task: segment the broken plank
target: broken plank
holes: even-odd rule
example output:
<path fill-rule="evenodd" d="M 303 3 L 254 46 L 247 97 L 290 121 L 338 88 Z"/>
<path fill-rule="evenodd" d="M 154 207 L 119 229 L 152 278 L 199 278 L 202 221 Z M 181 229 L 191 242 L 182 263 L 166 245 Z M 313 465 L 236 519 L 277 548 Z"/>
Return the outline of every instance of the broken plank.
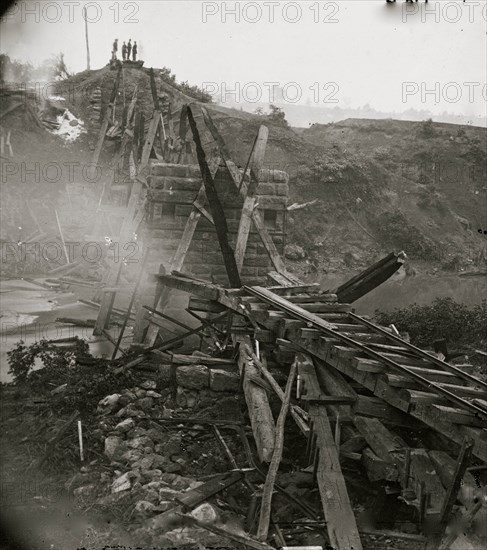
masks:
<path fill-rule="evenodd" d="M 205 188 L 206 193 L 214 223 L 230 286 L 237 289 L 241 286 L 241 282 L 234 252 L 229 242 L 228 235 L 228 227 L 224 210 L 218 195 L 212 175 L 206 159 L 206 155 L 202 146 L 199 132 L 190 107 L 187 105 L 187 114 L 196 147 L 197 156 Z"/>
<path fill-rule="evenodd" d="M 445 489 L 449 487 L 455 473 L 456 461 L 450 455 L 443 451 L 432 450 L 427 452 L 434 466 Z M 462 477 L 462 484 L 457 494 L 458 499 L 464 506 L 469 507 L 474 503 L 475 496 L 478 492 L 477 484 L 474 477 L 470 472 L 466 471 Z"/>
<path fill-rule="evenodd" d="M 271 513 L 272 496 L 274 491 L 274 486 L 282 456 L 284 445 L 284 433 L 287 414 L 290 406 L 291 395 L 297 368 L 297 360 L 295 360 L 291 367 L 288 378 L 280 412 L 276 425 L 275 434 L 275 443 L 272 457 L 267 474 L 262 493 L 261 507 L 257 538 L 263 542 L 267 539 Z"/>
<path fill-rule="evenodd" d="M 237 532 L 221 525 L 199 521 L 193 516 L 186 514 L 179 514 L 181 518 L 188 522 L 193 524 L 196 526 L 209 531 L 217 535 L 254 550 L 274 550 L 273 547 L 265 543 L 254 540 L 243 532 Z"/>
<path fill-rule="evenodd" d="M 259 457 L 262 462 L 269 462 L 271 461 L 275 443 L 275 426 L 266 391 L 259 385 L 252 380 L 252 378 L 259 378 L 260 374 L 247 350 L 252 348 L 251 342 L 249 336 L 234 336 L 234 343 L 239 345 L 239 352 L 238 365 L 241 378 L 243 378 L 243 386 L 244 394 L 248 409 L 253 433 Z"/>
<path fill-rule="evenodd" d="M 243 479 L 243 473 L 239 471 L 229 474 L 223 474 L 211 479 L 198 487 L 187 491 L 175 497 L 175 500 L 180 504 L 190 509 L 207 500 L 214 495 L 233 485 Z"/>
<path fill-rule="evenodd" d="M 268 130 L 266 126 L 261 125 L 253 147 L 249 161 L 250 165 L 250 175 L 251 179 L 247 189 L 241 214 L 236 243 L 235 252 L 235 256 L 239 272 L 242 270 L 248 238 L 250 232 L 253 212 L 256 207 L 256 197 L 255 195 L 258 184 L 258 175 L 263 163 L 268 137 Z M 243 176 L 245 178 L 245 170 Z"/>
<path fill-rule="evenodd" d="M 433 510 L 439 512 L 443 503 L 445 495 L 445 491 L 433 464 L 429 457 L 427 452 L 423 449 L 411 449 L 410 477 L 419 483 L 424 482 L 425 491 L 429 496 L 429 504 Z"/>
<path fill-rule="evenodd" d="M 325 406 L 318 404 L 311 404 L 309 410 L 310 420 L 313 424 L 313 429 L 316 436 L 317 455 L 316 476 L 326 522 L 327 530 L 331 546 L 340 550 L 350 549 L 361 550 L 362 546 L 357 526 L 340 465 L 339 456 Z M 301 372 L 314 373 L 314 367 L 309 359 L 299 356 L 298 368 Z M 309 381 L 313 387 L 319 386 L 318 380 L 315 373 L 313 381 Z"/>
<path fill-rule="evenodd" d="M 309 412 L 317 438 L 318 458 L 316 476 L 325 517 L 327 530 L 331 545 L 335 548 L 344 550 L 351 548 L 361 550 L 362 546 L 358 530 L 340 465 L 339 458 L 329 420 L 324 406 L 312 404 Z"/>

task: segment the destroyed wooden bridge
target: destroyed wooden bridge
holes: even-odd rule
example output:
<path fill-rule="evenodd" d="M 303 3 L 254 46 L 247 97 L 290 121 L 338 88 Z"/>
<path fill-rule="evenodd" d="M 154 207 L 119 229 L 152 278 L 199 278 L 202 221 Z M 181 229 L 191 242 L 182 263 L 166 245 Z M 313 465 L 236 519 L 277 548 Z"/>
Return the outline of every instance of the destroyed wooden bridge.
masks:
<path fill-rule="evenodd" d="M 246 397 L 255 440 L 261 460 L 270 462 L 278 438 L 266 398 L 266 393 L 246 368 L 264 377 L 282 400 L 283 392 L 274 382 L 251 342 L 298 354 L 297 396 L 309 413 L 303 415 L 299 407 L 291 407 L 291 414 L 307 439 L 307 457 L 313 466 L 321 496 L 331 544 L 335 548 L 360 548 L 360 541 L 339 463 L 340 454 L 362 459 L 371 480 L 386 479 L 399 482 L 405 490 L 412 487 L 420 501 L 424 517 L 436 518 L 439 525 L 446 525 L 471 454 L 487 462 L 487 383 L 465 372 L 468 365 L 452 365 L 402 339 L 392 328 L 382 327 L 353 312 L 350 304 L 339 303 L 335 293 L 323 293 L 317 285 L 276 286 L 268 288 L 252 286 L 229 290 L 179 274 L 156 276 L 167 287 L 191 293 L 189 309 L 210 314 L 227 312 L 236 320 L 231 329 L 235 342 L 240 345 L 241 376 L 248 379 Z M 458 464 L 444 451 L 411 449 L 384 425 L 391 424 L 424 430 L 430 428 L 461 447 Z M 341 448 L 342 432 L 349 436 Z M 336 423 L 333 437 L 330 418 Z M 472 492 L 476 485 L 470 480 Z"/>

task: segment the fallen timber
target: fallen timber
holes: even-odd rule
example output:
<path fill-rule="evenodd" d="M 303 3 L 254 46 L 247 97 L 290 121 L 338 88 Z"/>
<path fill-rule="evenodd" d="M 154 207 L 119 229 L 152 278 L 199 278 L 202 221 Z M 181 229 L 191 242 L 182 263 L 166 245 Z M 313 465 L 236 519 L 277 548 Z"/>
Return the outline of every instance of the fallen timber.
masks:
<path fill-rule="evenodd" d="M 388 279 L 404 264 L 406 257 L 404 252 L 392 253 L 371 266 L 340 286 L 334 291 L 340 303 L 350 303 L 357 300 L 380 285 Z"/>
<path fill-rule="evenodd" d="M 295 304 L 279 294 L 300 295 L 299 285 L 295 285 L 295 291 L 285 290 L 276 292 L 260 287 L 227 290 L 219 286 L 176 276 L 159 276 L 165 285 L 183 290 L 212 302 L 216 302 L 235 312 L 248 318 L 254 326 L 270 330 L 280 344 L 283 340 L 292 343 L 299 349 L 324 361 L 327 366 L 332 367 L 361 385 L 382 400 L 425 424 L 459 445 L 468 437 L 474 440 L 472 454 L 487 462 L 487 410 L 482 403 L 486 395 L 483 382 L 474 377 L 459 373 L 457 367 L 436 359 L 426 352 L 415 349 L 399 338 L 396 346 L 381 344 L 372 346 L 359 341 L 354 332 L 349 336 L 342 334 L 350 331 L 348 325 L 343 332 L 339 324 L 359 326 L 364 324 L 364 319 L 348 311 L 313 313 L 306 310 L 307 303 Z M 399 374 L 412 382 L 410 386 L 414 388 L 414 383 L 421 385 L 424 391 L 389 385 L 387 375 Z M 257 304 L 267 304 L 269 308 L 259 309 L 252 305 L 256 302 L 246 302 L 245 297 L 259 297 Z M 372 327 L 384 331 L 388 338 L 393 338 L 386 329 L 371 323 L 363 329 L 369 335 Z M 447 373 L 453 374 L 452 383 L 434 382 L 435 378 L 443 376 Z M 344 323 L 328 321 L 326 316 L 338 314 L 343 315 Z M 303 294 L 319 293 L 319 289 L 308 286 Z M 364 366 L 375 367 L 377 372 L 360 369 Z M 311 339 L 306 329 L 316 330 Z"/>

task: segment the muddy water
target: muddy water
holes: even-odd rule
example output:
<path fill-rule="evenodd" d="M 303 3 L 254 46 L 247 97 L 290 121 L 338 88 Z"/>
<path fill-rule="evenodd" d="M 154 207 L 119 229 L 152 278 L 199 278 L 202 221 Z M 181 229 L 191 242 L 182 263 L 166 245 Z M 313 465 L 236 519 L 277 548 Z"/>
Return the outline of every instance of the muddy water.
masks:
<path fill-rule="evenodd" d="M 406 307 L 414 303 L 422 305 L 428 304 L 438 297 L 450 297 L 456 301 L 471 306 L 481 303 L 482 299 L 487 299 L 487 277 L 483 276 L 468 277 L 450 276 L 419 275 L 411 277 L 406 277 L 400 272 L 386 282 L 356 302 L 354 306 L 358 314 L 371 314 L 377 309 L 388 311 L 398 308 Z M 325 289 L 336 288 L 354 275 L 343 277 L 325 277 L 317 281 Z"/>
<path fill-rule="evenodd" d="M 113 349 L 111 344 L 104 339 L 93 338 L 92 329 L 67 326 L 56 322 L 57 317 L 70 317 L 84 320 L 96 318 L 97 311 L 77 301 L 74 294 L 45 289 L 32 283 L 21 280 L 10 280 L 1 282 L 0 289 L 0 381 L 5 382 L 11 380 L 8 374 L 7 353 L 21 339 L 28 344 L 38 341 L 42 338 L 54 339 L 78 336 L 87 340 L 94 355 L 101 356 L 109 356 Z M 443 276 L 439 277 L 420 275 L 407 278 L 401 270 L 392 278 L 353 304 L 358 314 L 372 314 L 376 309 L 389 310 L 408 306 L 414 303 L 427 304 L 437 297 L 453 297 L 456 301 L 471 305 L 479 304 L 483 298 L 487 298 L 487 278 L 481 276 L 475 277 Z M 326 276 L 315 281 L 320 283 L 323 289 L 335 288 L 353 275 L 344 276 Z"/>
<path fill-rule="evenodd" d="M 92 329 L 63 325 L 55 320 L 59 317 L 69 317 L 83 320 L 96 318 L 97 311 L 77 301 L 74 294 L 45 289 L 37 285 L 21 280 L 9 280 L 1 282 L 0 289 L 0 382 L 7 382 L 11 379 L 8 373 L 7 352 L 14 348 L 17 342 L 23 340 L 27 345 L 43 339 L 56 339 L 77 336 L 85 339 L 90 345 L 91 354 L 99 356 L 110 355 L 113 349 L 111 344 L 104 339 L 92 337 Z"/>

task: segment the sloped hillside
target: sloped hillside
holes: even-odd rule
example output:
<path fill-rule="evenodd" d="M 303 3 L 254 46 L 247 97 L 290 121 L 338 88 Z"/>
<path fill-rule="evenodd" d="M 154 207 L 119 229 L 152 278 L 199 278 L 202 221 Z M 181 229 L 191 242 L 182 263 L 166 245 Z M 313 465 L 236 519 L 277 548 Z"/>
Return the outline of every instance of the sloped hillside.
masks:
<path fill-rule="evenodd" d="M 405 249 L 410 257 L 419 264 L 426 262 L 442 269 L 455 271 L 483 265 L 486 259 L 485 236 L 478 231 L 487 228 L 486 173 L 486 130 L 481 128 L 423 122 L 360 120 L 351 119 L 336 124 L 316 125 L 299 133 L 303 139 L 322 149 L 322 155 L 315 163 L 312 177 L 297 183 L 294 190 L 301 199 L 310 196 L 321 198 L 324 204 L 325 221 L 330 212 L 329 239 L 347 231 L 345 224 L 364 228 L 361 246 L 380 245 Z M 301 213 L 301 228 L 309 218 Z M 324 233 L 314 226 L 320 237 Z"/>

